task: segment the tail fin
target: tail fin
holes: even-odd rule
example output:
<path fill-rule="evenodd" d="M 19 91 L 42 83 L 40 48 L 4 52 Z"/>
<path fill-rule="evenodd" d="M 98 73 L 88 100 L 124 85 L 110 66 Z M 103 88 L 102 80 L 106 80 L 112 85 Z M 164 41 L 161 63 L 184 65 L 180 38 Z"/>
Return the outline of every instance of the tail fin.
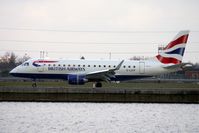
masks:
<path fill-rule="evenodd" d="M 184 53 L 186 44 L 188 39 L 189 31 L 180 31 L 168 45 L 164 48 L 162 52 L 159 53 L 156 57 L 161 63 L 166 64 L 179 64 L 183 61 L 182 60 Z"/>

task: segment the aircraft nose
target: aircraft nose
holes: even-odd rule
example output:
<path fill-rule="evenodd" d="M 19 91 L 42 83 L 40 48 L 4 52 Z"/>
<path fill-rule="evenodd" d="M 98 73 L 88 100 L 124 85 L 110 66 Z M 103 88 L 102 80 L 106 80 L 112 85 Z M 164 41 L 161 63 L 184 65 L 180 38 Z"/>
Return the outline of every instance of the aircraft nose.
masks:
<path fill-rule="evenodd" d="M 9 73 L 10 75 L 15 76 L 17 72 L 17 69 L 16 68 L 12 69 Z"/>

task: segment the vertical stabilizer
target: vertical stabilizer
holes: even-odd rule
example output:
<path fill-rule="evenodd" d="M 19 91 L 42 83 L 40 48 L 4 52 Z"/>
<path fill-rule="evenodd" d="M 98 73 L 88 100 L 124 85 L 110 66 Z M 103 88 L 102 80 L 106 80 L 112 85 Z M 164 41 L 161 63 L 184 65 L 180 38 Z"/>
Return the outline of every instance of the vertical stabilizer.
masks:
<path fill-rule="evenodd" d="M 185 31 L 180 31 L 168 45 L 155 57 L 162 63 L 165 64 L 179 64 L 183 61 L 182 60 L 184 53 L 186 45 L 188 39 L 189 31 L 187 30 Z"/>

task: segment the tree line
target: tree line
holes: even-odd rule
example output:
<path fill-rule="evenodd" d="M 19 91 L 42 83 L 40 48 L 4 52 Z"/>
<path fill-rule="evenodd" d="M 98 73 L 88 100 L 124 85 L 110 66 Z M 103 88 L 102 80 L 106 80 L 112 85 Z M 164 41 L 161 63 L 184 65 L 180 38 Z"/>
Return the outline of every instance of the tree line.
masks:
<path fill-rule="evenodd" d="M 0 56 L 0 76 L 7 76 L 9 75 L 9 71 L 11 70 L 15 67 L 27 60 L 31 58 L 26 54 L 22 57 L 18 57 L 15 53 L 11 52 L 7 52 L 2 56 Z"/>

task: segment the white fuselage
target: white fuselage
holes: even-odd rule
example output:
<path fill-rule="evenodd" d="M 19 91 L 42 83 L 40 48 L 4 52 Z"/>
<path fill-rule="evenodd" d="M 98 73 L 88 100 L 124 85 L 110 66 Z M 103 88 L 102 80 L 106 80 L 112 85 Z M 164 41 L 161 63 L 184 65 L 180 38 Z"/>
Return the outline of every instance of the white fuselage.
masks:
<path fill-rule="evenodd" d="M 67 75 L 73 74 L 80 75 L 87 75 L 88 73 L 101 71 L 110 69 L 114 69 L 120 62 L 121 61 L 111 60 L 73 60 L 41 59 L 32 59 L 25 62 L 14 69 L 10 72 L 12 75 L 22 77 L 35 78 L 33 79 L 40 78 L 44 78 L 67 79 Z M 161 74 L 164 73 L 173 72 L 170 70 L 166 69 L 162 67 L 163 65 L 155 59 L 152 59 L 148 60 L 142 60 L 138 61 L 130 60 L 125 60 L 120 68 L 120 69 L 115 71 L 116 80 L 129 80 L 139 78 L 148 77 Z"/>

